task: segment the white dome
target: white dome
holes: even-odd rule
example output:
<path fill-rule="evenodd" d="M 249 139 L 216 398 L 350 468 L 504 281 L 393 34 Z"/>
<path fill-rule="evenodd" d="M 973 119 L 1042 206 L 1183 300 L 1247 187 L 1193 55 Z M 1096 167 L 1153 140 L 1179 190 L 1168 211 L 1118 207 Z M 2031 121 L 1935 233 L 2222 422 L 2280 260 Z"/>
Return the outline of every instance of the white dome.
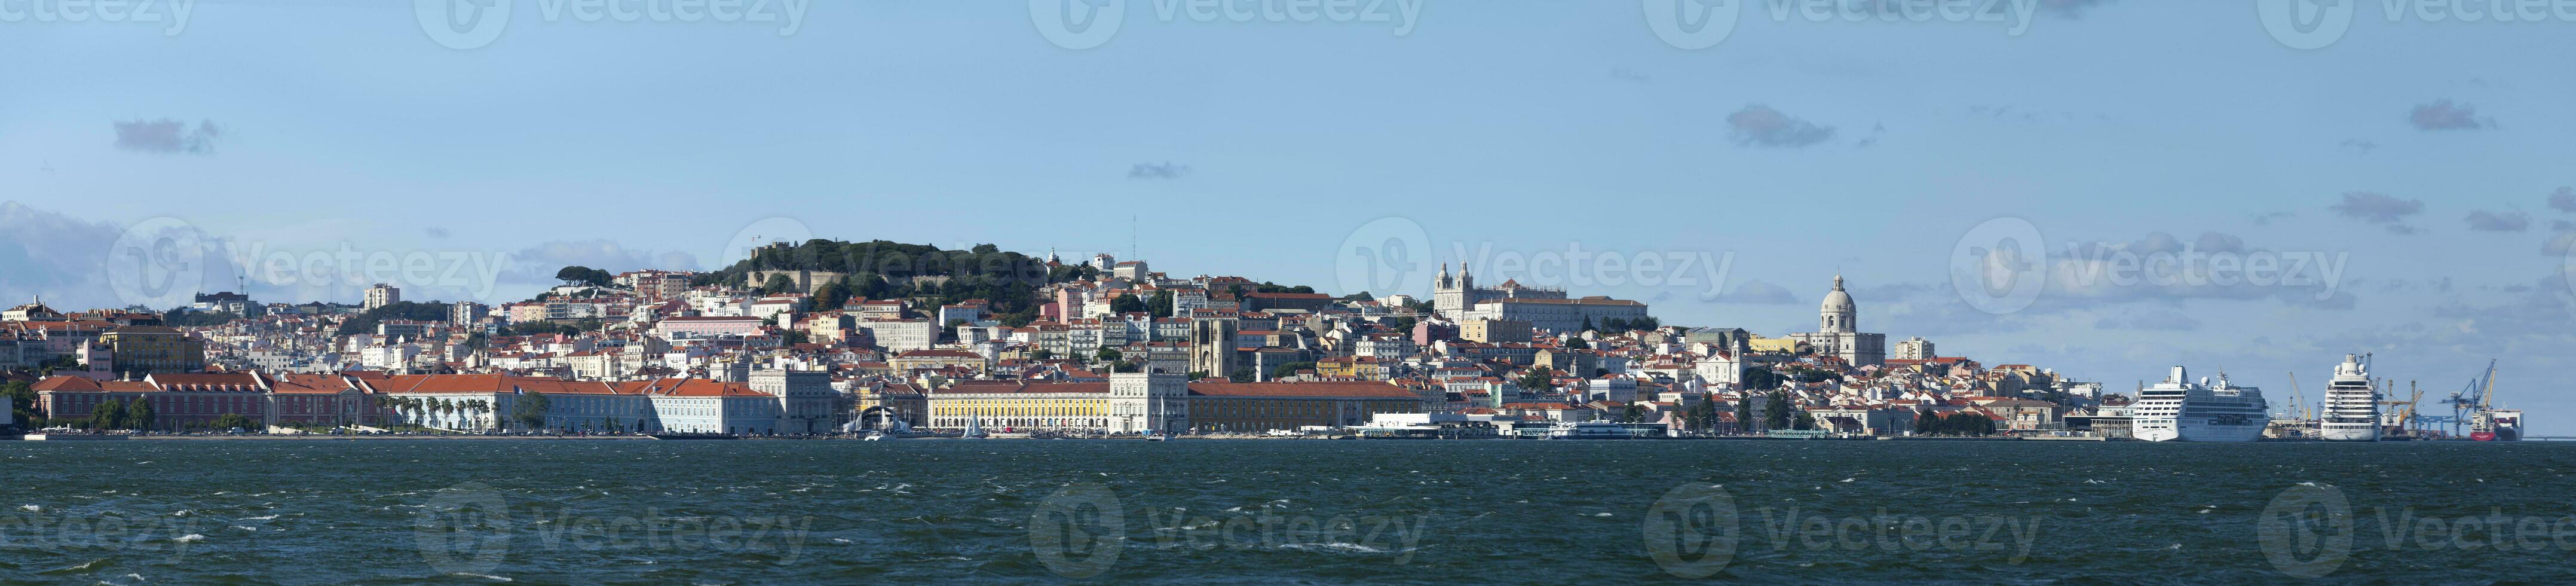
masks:
<path fill-rule="evenodd" d="M 1824 299 L 1821 310 L 1826 313 L 1847 313 L 1856 312 L 1856 305 L 1852 298 L 1844 289 L 1842 277 L 1837 274 L 1833 290 Z"/>

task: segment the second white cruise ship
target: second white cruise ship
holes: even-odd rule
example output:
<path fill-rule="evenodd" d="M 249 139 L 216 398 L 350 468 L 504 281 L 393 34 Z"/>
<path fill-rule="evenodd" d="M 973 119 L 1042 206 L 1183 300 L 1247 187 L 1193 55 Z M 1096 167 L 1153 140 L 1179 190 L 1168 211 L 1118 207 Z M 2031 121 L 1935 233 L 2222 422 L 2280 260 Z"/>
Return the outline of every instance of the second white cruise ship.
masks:
<path fill-rule="evenodd" d="M 2136 438 L 2149 441 L 2249 442 L 2258 440 L 2269 421 L 2268 405 L 2258 388 L 2236 387 L 2229 384 L 2223 372 L 2214 382 L 2205 379 L 2197 384 L 2190 381 L 2185 367 L 2175 366 L 2166 381 L 2143 389 L 2133 408 L 2133 431 Z"/>
<path fill-rule="evenodd" d="M 2336 367 L 2335 375 L 2330 382 L 2323 400 L 2323 412 L 2319 415 L 2320 439 L 2328 441 L 2375 441 L 2379 439 L 2379 394 L 2373 386 L 2366 363 L 2360 355 L 2347 354 L 2345 360 Z"/>

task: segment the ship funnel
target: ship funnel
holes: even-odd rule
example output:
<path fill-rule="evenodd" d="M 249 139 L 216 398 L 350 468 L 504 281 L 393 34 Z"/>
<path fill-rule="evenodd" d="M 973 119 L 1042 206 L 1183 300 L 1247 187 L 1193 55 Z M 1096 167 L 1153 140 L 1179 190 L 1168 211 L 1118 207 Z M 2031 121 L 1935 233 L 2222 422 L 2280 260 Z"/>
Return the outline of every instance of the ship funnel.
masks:
<path fill-rule="evenodd" d="M 2168 382 L 2180 384 L 2187 382 L 2187 377 L 2186 368 L 2182 366 L 2175 366 L 2172 369 Z"/>

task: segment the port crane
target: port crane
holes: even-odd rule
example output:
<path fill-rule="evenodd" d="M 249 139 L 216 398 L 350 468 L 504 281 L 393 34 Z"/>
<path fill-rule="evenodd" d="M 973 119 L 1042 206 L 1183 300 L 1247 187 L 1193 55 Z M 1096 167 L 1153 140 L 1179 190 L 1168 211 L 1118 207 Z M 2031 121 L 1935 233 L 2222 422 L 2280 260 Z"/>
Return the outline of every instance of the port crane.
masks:
<path fill-rule="evenodd" d="M 2415 412 L 2424 392 L 2414 382 L 2410 380 L 2411 399 L 2403 403 L 2390 402 L 2391 405 L 2403 405 L 2396 410 L 2396 424 L 2390 435 L 2403 434 L 2409 437 L 2418 437 L 2422 435 L 2417 428 L 2419 424 Z M 2391 386 L 2393 391 L 2393 380 Z"/>
<path fill-rule="evenodd" d="M 2303 393 L 2296 380 L 2295 372 L 2290 372 L 2287 377 L 2292 388 L 2292 396 L 2290 404 L 2289 414 L 2293 420 L 2303 422 L 2309 417 Z"/>
<path fill-rule="evenodd" d="M 2492 359 L 2489 365 L 2479 377 L 2471 379 L 2462 391 L 2454 392 L 2438 404 L 2449 405 L 2453 412 L 2450 416 L 2434 415 L 2423 416 L 2421 420 L 2440 430 L 2445 423 L 2449 426 L 2447 434 L 2452 437 L 2463 436 L 2461 426 L 2468 423 L 2471 415 L 2488 410 L 2491 387 L 2496 368 L 2496 360 Z"/>

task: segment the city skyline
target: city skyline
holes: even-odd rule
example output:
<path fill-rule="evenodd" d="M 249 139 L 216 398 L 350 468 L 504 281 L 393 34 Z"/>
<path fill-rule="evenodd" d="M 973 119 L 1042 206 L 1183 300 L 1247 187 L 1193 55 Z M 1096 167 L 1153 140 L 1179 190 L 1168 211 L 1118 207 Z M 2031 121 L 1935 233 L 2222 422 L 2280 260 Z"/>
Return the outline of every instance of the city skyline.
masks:
<path fill-rule="evenodd" d="M 594 23 L 546 18 L 532 1 L 496 42 L 465 50 L 442 45 L 400 6 L 202 4 L 181 32 L 136 24 L 12 22 L 0 49 L 96 58 L 21 63 L 29 88 L 0 120 L 0 177 L 18 188 L 0 215 L 0 299 L 40 295 L 75 307 L 118 307 L 103 251 L 130 228 L 167 216 L 221 240 L 290 252 L 511 254 L 482 302 L 525 299 L 562 267 L 714 269 L 737 243 L 793 219 L 817 237 L 1138 256 L 1175 275 L 1237 275 L 1343 293 L 1343 263 L 1382 217 L 1417 225 L 1428 256 L 1407 255 L 1405 287 L 1425 290 L 1439 264 L 1483 263 L 1481 249 L 1527 256 L 1574 247 L 1632 257 L 1728 259 L 1721 288 L 1544 281 L 1481 266 L 1478 274 L 1650 302 L 1666 324 L 1802 332 L 1835 273 L 1849 276 L 1866 331 L 1931 338 L 1957 354 L 2046 365 L 2118 389 L 2174 364 L 2220 370 L 2286 398 L 2284 372 L 2325 373 L 2344 352 L 2378 352 L 2382 373 L 2442 395 L 2501 358 L 2503 399 L 2551 424 L 2575 402 L 2545 394 L 2536 375 L 2571 365 L 2556 349 L 2575 341 L 2564 245 L 2576 230 L 2575 178 L 2555 174 L 2573 119 L 2549 100 L 2576 88 L 2545 65 L 2569 41 L 2545 25 L 2381 20 L 2374 4 L 2332 45 L 2294 49 L 2251 10 L 2051 0 L 2024 22 L 1822 23 L 1751 4 L 1727 40 L 1704 50 L 1676 46 L 1630 3 L 1587 8 L 1429 5 L 1398 22 L 1241 23 L 1162 19 L 1153 3 L 1132 2 L 1114 39 L 1091 49 L 1061 47 L 1021 5 L 815 5 L 788 35 L 775 23 Z M 1977 306 L 1952 284 L 1953 249 L 1993 218 L 2027 219 L 2055 257 L 2082 256 L 2092 243 L 2342 258 L 2342 279 L 2319 286 L 2116 285 L 2042 290 L 2030 305 L 1997 315 Z M 358 300 L 357 293 L 254 287 L 262 301 Z M 290 80 L 235 66 L 242 61 L 325 75 Z M 2430 43 L 2492 56 L 2467 60 L 2413 49 Z M 208 270 L 205 291 L 231 290 L 232 276 Z M 921 54 L 977 64 L 933 68 Z"/>

